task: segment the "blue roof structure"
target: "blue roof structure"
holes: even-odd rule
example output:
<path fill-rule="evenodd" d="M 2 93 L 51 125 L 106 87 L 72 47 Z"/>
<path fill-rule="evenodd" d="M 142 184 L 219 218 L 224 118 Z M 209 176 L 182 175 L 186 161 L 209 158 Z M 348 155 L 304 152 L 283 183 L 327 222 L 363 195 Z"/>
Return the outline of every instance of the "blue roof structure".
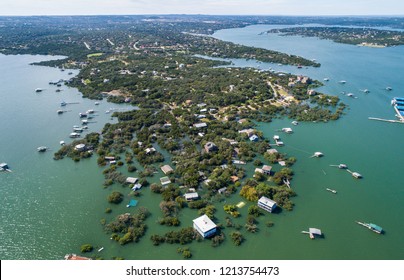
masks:
<path fill-rule="evenodd" d="M 134 199 L 131 199 L 128 205 L 126 206 L 129 207 L 135 207 L 137 205 L 138 201 Z"/>
<path fill-rule="evenodd" d="M 397 101 L 404 101 L 404 97 L 395 97 L 394 99 Z"/>
<path fill-rule="evenodd" d="M 368 225 L 375 230 L 380 231 L 378 232 L 382 232 L 383 231 L 382 227 L 379 226 L 371 223 Z"/>
<path fill-rule="evenodd" d="M 396 108 L 400 111 L 404 111 L 404 106 L 396 106 Z"/>

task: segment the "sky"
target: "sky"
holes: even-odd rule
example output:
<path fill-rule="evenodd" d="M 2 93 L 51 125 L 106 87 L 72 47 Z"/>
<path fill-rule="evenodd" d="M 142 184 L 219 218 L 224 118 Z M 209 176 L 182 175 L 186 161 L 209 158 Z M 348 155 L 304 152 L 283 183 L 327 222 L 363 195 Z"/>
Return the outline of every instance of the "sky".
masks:
<path fill-rule="evenodd" d="M 22 15 L 124 15 L 155 14 L 196 14 L 219 15 L 404 15 L 404 0 L 0 0 L 0 15 L 11 15 L 15 16 Z"/>

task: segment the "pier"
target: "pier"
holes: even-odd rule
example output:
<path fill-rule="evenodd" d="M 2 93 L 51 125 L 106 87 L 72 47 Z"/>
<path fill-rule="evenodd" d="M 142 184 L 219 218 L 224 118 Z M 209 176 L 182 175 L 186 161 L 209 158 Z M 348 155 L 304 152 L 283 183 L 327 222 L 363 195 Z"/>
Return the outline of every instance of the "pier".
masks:
<path fill-rule="evenodd" d="M 398 123 L 404 124 L 404 119 L 402 116 L 401 120 L 391 120 L 379 118 L 371 117 L 367 118 L 370 120 L 382 121 L 383 122 Z"/>

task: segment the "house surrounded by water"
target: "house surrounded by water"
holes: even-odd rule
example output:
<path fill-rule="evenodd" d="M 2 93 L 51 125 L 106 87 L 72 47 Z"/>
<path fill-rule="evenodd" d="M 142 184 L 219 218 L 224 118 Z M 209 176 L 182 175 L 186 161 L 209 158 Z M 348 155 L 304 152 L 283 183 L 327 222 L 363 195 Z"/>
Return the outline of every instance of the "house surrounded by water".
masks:
<path fill-rule="evenodd" d="M 204 215 L 193 220 L 193 226 L 196 231 L 204 238 L 210 237 L 216 233 L 217 227 L 215 223 L 206 215 Z"/>

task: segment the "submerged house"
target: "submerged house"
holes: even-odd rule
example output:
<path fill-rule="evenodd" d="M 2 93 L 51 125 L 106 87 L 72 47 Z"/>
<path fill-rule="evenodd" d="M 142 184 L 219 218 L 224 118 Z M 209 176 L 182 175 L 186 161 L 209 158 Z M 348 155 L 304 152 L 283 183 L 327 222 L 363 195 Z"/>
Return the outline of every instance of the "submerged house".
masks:
<path fill-rule="evenodd" d="M 203 215 L 198 218 L 193 220 L 193 226 L 196 231 L 204 238 L 210 237 L 211 236 L 215 234 L 217 230 L 217 226 L 216 225 L 207 215 Z"/>
<path fill-rule="evenodd" d="M 263 209 L 268 212 L 272 213 L 277 206 L 275 201 L 272 200 L 264 196 L 262 196 L 258 201 L 258 202 L 257 206 Z"/>

